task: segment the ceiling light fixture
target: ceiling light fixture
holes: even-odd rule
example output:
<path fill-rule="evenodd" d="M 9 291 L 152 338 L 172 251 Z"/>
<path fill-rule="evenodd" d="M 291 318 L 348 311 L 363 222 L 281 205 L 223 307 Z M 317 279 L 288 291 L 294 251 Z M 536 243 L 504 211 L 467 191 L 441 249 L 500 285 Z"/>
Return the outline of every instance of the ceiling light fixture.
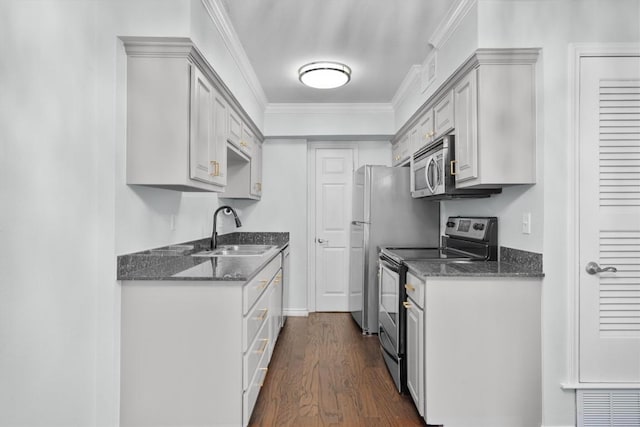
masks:
<path fill-rule="evenodd" d="M 320 89 L 328 89 L 340 87 L 348 83 L 351 77 L 351 68 L 344 64 L 336 62 L 324 61 L 322 62 L 314 62 L 306 64 L 299 68 L 298 73 L 300 81 L 307 86 Z"/>

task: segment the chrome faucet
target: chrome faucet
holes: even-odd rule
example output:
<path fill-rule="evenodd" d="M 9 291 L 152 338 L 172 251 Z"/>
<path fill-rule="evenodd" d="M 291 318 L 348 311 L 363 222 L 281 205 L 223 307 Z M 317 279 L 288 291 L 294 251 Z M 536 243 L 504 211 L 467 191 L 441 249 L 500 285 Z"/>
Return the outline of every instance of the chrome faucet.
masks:
<path fill-rule="evenodd" d="M 222 210 L 224 210 L 226 215 L 232 213 L 234 216 L 236 227 L 241 227 L 242 225 L 240 220 L 236 212 L 232 207 L 226 205 L 220 207 L 214 212 L 213 219 L 213 229 L 211 238 L 210 249 L 213 250 L 217 248 L 217 233 L 216 229 L 217 219 L 217 214 Z"/>

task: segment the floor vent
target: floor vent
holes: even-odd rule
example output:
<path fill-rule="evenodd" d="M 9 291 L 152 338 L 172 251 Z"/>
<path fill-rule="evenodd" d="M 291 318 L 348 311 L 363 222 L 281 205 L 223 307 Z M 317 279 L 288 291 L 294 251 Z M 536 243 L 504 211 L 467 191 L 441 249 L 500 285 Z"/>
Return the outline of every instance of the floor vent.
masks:
<path fill-rule="evenodd" d="M 640 427 L 640 389 L 636 390 L 578 390 L 577 395 L 578 427 Z"/>

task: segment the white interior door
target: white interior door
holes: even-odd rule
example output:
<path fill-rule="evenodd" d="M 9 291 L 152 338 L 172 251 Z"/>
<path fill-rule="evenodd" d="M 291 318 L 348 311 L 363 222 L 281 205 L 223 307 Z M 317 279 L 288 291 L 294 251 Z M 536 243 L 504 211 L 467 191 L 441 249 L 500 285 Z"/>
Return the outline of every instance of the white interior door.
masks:
<path fill-rule="evenodd" d="M 352 148 L 317 148 L 315 154 L 315 283 L 316 311 L 349 311 L 349 239 L 351 215 L 352 186 L 354 167 L 354 156 Z"/>
<path fill-rule="evenodd" d="M 581 382 L 640 382 L 640 57 L 583 57 L 580 63 L 579 158 L 580 218 L 579 228 L 580 246 L 580 326 L 579 374 Z M 614 267 L 617 271 L 598 271 L 594 265 L 590 274 L 585 270 L 589 262 L 596 262 L 600 268 Z"/>

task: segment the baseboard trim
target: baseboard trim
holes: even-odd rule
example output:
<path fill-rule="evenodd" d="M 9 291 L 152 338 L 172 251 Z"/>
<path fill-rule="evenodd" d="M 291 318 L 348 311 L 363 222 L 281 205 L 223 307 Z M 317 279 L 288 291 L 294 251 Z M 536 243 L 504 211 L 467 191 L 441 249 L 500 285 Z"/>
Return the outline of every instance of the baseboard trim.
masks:
<path fill-rule="evenodd" d="M 309 313 L 307 309 L 284 309 L 283 311 L 285 316 L 298 317 L 308 317 Z"/>

